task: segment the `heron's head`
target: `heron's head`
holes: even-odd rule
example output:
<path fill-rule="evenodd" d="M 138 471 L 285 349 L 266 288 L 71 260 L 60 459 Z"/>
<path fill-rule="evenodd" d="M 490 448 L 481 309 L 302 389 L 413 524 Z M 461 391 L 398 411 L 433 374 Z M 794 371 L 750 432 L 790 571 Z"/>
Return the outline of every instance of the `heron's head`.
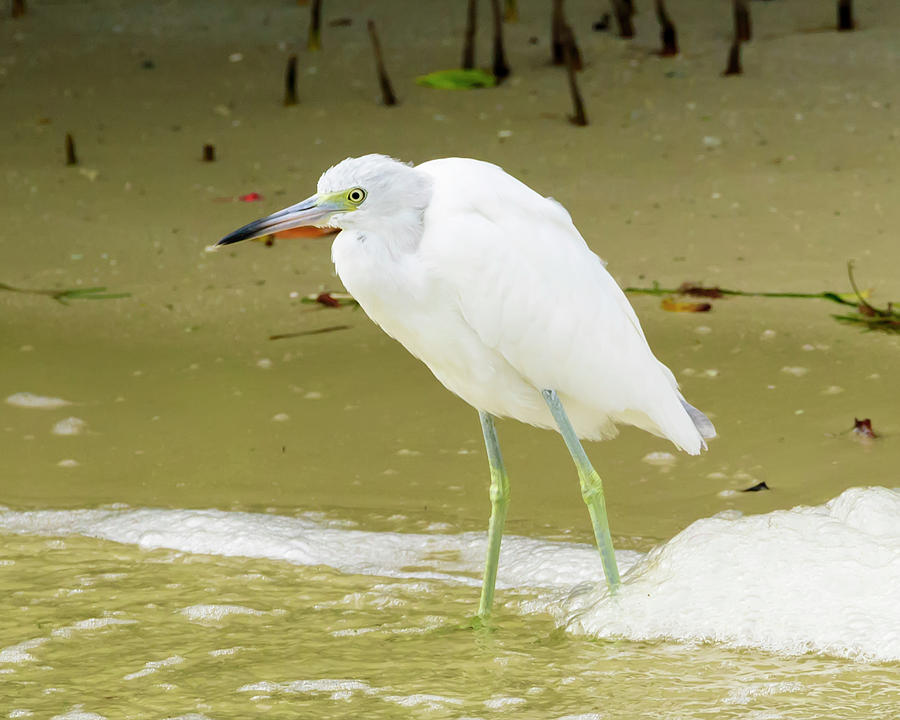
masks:
<path fill-rule="evenodd" d="M 303 201 L 248 224 L 221 239 L 216 245 L 225 245 L 294 228 L 309 226 L 382 232 L 403 231 L 412 226 L 421 226 L 423 215 L 431 197 L 431 183 L 428 177 L 411 166 L 384 155 L 371 154 L 355 158 L 348 158 L 324 172 L 318 182 L 317 193 Z"/>

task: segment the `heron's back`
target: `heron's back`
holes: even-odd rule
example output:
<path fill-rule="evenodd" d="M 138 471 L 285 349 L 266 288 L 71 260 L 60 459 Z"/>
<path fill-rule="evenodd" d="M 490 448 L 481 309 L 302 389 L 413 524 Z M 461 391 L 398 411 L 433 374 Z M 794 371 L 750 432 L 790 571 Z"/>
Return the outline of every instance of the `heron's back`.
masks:
<path fill-rule="evenodd" d="M 691 419 L 671 373 L 653 356 L 630 304 L 601 261 L 585 244 L 564 207 L 543 197 L 495 166 L 474 160 L 454 158 L 432 161 L 416 167 L 433 181 L 432 199 L 424 215 L 424 233 L 414 251 L 398 255 L 385 254 L 373 238 L 359 243 L 343 233 L 335 240 L 334 257 L 341 278 L 372 318 L 426 364 L 444 385 L 478 409 L 543 427 L 556 427 L 539 391 L 548 387 L 557 391 L 580 437 L 597 439 L 616 435 L 616 423 L 628 423 L 665 437 L 692 454 L 699 452 L 713 426 Z"/>

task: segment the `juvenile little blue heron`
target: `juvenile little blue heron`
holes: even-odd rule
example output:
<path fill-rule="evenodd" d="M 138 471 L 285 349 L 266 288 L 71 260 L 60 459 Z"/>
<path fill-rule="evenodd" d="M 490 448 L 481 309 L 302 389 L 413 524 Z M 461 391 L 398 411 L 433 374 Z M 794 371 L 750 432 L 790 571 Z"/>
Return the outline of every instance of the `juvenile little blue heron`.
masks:
<path fill-rule="evenodd" d="M 218 246 L 301 226 L 340 228 L 331 253 L 339 278 L 373 321 L 426 365 L 444 386 L 478 410 L 490 465 L 491 510 L 487 556 L 478 614 L 483 619 L 490 614 L 510 488 L 494 425 L 494 417 L 511 417 L 542 428 L 558 428 L 576 465 L 610 591 L 614 593 L 620 581 L 610 533 L 601 481 L 578 440 L 616 436 L 618 423 L 630 424 L 665 438 L 689 454 L 698 454 L 716 433 L 708 417 L 685 401 L 670 370 L 653 355 L 632 307 L 597 255 L 590 250 L 562 205 L 540 195 L 495 165 L 471 159 L 446 158 L 413 166 L 376 154 L 340 161 L 320 177 L 316 195 L 226 235 Z"/>

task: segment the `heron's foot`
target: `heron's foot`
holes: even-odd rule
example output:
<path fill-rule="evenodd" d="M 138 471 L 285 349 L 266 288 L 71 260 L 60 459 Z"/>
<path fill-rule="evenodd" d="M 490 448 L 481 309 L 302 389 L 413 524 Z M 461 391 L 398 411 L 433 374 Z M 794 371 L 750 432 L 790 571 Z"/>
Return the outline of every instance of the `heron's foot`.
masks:
<path fill-rule="evenodd" d="M 490 615 L 486 616 L 476 615 L 469 618 L 461 627 L 461 629 L 472 630 L 480 634 L 487 634 L 496 632 L 499 628 L 493 621 Z"/>

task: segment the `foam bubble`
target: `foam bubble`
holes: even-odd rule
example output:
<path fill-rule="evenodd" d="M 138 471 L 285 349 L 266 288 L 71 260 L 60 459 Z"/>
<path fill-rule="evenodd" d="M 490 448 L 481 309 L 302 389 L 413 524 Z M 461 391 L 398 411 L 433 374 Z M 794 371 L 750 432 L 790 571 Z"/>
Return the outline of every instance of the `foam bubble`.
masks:
<path fill-rule="evenodd" d="M 56 409 L 73 404 L 61 398 L 42 396 L 28 392 L 19 392 L 11 395 L 6 398 L 6 403 L 10 405 L 23 408 L 46 409 Z"/>
<path fill-rule="evenodd" d="M 457 698 L 454 698 L 430 694 L 416 694 L 407 696 L 397 695 L 385 695 L 382 699 L 388 702 L 394 703 L 404 707 L 417 707 L 429 711 L 434 711 L 447 710 L 449 706 L 455 706 L 462 705 L 463 701 Z"/>
<path fill-rule="evenodd" d="M 37 659 L 31 655 L 29 651 L 47 642 L 49 638 L 33 638 L 5 648 L 0 649 L 0 664 L 15 663 L 33 662 Z"/>
<path fill-rule="evenodd" d="M 794 654 L 816 652 L 868 660 L 900 660 L 900 622 L 895 604 L 900 592 L 900 491 L 874 487 L 849 489 L 824 505 L 741 517 L 716 516 L 695 522 L 670 541 L 652 550 L 630 570 L 618 595 L 612 598 L 602 586 L 569 596 L 558 611 L 570 630 L 600 637 L 624 637 L 637 640 L 663 638 L 690 641 L 717 641 L 736 647 L 751 647 Z"/>
<path fill-rule="evenodd" d="M 106 717 L 96 713 L 85 711 L 79 706 L 76 707 L 63 714 L 53 716 L 50 720 L 107 720 Z"/>
<path fill-rule="evenodd" d="M 301 680 L 286 682 L 275 682 L 263 681 L 245 685 L 238 688 L 237 692 L 261 692 L 269 694 L 277 693 L 294 694 L 322 694 L 339 695 L 339 699 L 349 694 L 358 692 L 369 695 L 376 693 L 378 689 L 374 688 L 362 681 L 350 679 L 336 679 L 325 678 L 312 680 Z"/>
<path fill-rule="evenodd" d="M 86 429 L 87 423 L 82 419 L 75 417 L 69 417 L 55 423 L 51 430 L 54 435 L 68 436 L 79 435 Z"/>
<path fill-rule="evenodd" d="M 106 628 L 111 626 L 136 624 L 137 620 L 113 617 L 102 617 L 100 618 L 90 618 L 76 622 L 70 625 L 56 629 L 51 632 L 51 636 L 68 638 L 72 637 L 75 633 Z"/>
<path fill-rule="evenodd" d="M 174 655 L 162 660 L 156 661 L 148 661 L 141 670 L 123 676 L 123 680 L 131 680 L 146 676 L 156 672 L 159 668 L 173 666 L 184 662 L 184 657 L 178 655 Z"/>
<path fill-rule="evenodd" d="M 180 613 L 185 616 L 188 620 L 195 621 L 219 621 L 230 615 L 247 615 L 260 616 L 268 614 L 268 613 L 247 607 L 235 605 L 224 605 L 202 604 L 181 608 Z"/>

